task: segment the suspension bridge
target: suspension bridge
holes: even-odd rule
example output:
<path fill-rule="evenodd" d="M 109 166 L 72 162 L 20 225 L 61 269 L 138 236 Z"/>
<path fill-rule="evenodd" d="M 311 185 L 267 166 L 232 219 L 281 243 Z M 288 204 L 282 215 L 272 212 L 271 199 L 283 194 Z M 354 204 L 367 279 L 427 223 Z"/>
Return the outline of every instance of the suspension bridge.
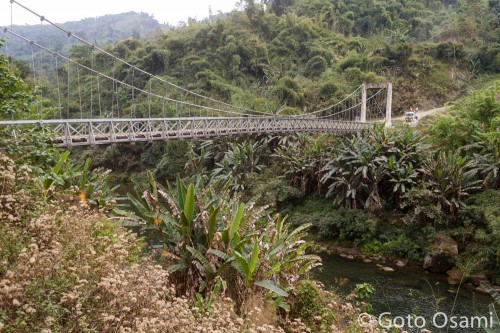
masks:
<path fill-rule="evenodd" d="M 18 116 L 0 121 L 0 128 L 8 131 L 16 141 L 22 133 L 41 126 L 53 132 L 53 145 L 66 147 L 194 138 L 202 138 L 232 135 L 310 132 L 353 133 L 381 122 L 391 125 L 392 83 L 374 84 L 364 83 L 339 102 L 324 108 L 299 114 L 283 115 L 279 112 L 266 112 L 222 101 L 176 84 L 170 78 L 146 71 L 137 64 L 126 61 L 105 47 L 92 43 L 15 0 L 10 0 L 11 8 L 17 6 L 40 18 L 40 33 L 36 39 L 26 37 L 17 32 L 11 18 L 11 24 L 2 28 L 5 36 L 4 51 L 6 57 L 10 57 L 9 42 L 15 39 L 23 41 L 30 54 L 30 77 L 36 87 L 34 104 L 31 119 L 22 119 Z M 79 47 L 75 53 L 70 50 L 66 54 L 58 48 L 54 48 L 43 36 L 48 29 L 56 30 Z"/>

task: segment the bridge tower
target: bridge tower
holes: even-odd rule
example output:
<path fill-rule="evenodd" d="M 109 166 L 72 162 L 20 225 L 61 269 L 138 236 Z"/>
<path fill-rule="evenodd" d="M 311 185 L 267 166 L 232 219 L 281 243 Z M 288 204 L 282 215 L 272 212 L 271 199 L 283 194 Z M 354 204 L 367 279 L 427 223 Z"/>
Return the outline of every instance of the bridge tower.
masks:
<path fill-rule="evenodd" d="M 390 82 L 377 84 L 369 83 L 364 82 L 361 87 L 362 93 L 361 109 L 360 122 L 367 122 L 366 116 L 367 112 L 367 91 L 371 89 L 386 89 L 386 104 L 385 123 L 386 127 L 391 127 L 392 125 L 391 117 L 392 113 L 392 83 Z"/>

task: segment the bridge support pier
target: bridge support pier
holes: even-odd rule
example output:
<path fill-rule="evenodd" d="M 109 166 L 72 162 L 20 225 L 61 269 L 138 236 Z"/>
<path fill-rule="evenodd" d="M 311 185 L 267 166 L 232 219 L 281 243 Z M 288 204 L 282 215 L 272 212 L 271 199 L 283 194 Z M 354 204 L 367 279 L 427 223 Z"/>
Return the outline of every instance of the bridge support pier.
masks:
<path fill-rule="evenodd" d="M 387 83 L 387 94 L 386 109 L 385 126 L 387 127 L 391 127 L 392 125 L 392 119 L 391 121 L 392 113 L 392 83 L 388 82 L 390 83 Z"/>
<path fill-rule="evenodd" d="M 363 82 L 361 89 L 362 99 L 361 104 L 361 108 L 360 121 L 364 123 L 365 121 L 366 123 L 367 99 L 367 86 L 366 82 Z"/>

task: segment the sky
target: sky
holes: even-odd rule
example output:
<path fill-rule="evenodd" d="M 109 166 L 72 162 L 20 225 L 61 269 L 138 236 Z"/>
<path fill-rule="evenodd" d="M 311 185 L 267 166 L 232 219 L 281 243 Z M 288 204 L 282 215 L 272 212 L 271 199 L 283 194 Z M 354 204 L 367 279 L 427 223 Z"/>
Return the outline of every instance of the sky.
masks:
<path fill-rule="evenodd" d="M 215 15 L 218 11 L 224 12 L 228 12 L 235 8 L 239 0 L 121 0 L 81 0 L 77 1 L 67 0 L 15 0 L 40 15 L 44 16 L 51 21 L 55 23 L 63 23 L 69 21 L 77 21 L 85 18 L 102 16 L 108 14 L 117 14 L 130 11 L 143 12 L 153 15 L 160 24 L 167 23 L 174 25 L 181 21 L 187 21 L 188 16 L 199 20 L 205 18 L 209 15 L 209 6 Z M 15 3 L 12 6 L 12 22 L 15 25 L 34 24 L 40 24 L 40 19 Z M 0 0 L 0 26 L 6 26 L 11 24 L 11 5 L 10 0 Z"/>

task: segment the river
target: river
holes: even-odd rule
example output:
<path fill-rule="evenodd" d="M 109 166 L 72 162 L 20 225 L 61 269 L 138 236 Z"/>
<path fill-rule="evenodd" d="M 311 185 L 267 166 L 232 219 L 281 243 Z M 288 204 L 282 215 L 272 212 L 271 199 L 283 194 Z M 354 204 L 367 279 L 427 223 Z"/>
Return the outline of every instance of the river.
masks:
<path fill-rule="evenodd" d="M 457 288 L 448 284 L 445 277 L 428 273 L 423 270 L 419 271 L 402 268 L 393 273 L 387 274 L 380 274 L 377 270 L 376 264 L 366 264 L 342 258 L 338 256 L 322 254 L 323 268 L 315 272 L 315 277 L 323 283 L 327 289 L 334 290 L 339 294 L 345 296 L 355 289 L 356 284 L 367 282 L 373 285 L 376 291 L 369 301 L 373 308 L 373 314 L 377 317 L 386 312 L 391 313 L 386 318 L 404 316 L 405 329 L 409 332 L 421 332 L 414 326 L 420 326 L 422 321 L 415 322 L 415 316 L 421 316 L 425 320 L 426 328 L 434 333 L 455 332 L 465 333 L 476 332 L 484 332 L 483 328 L 472 327 L 472 319 L 467 326 L 464 319 L 479 316 L 489 317 L 488 304 L 492 303 L 492 298 L 484 294 L 468 290 L 462 287 L 457 294 L 448 290 Z M 468 328 L 438 328 L 444 324 L 445 314 L 451 325 L 451 316 L 457 316 L 456 321 Z M 339 279 L 348 280 L 341 287 L 338 283 Z M 413 319 L 408 319 L 409 314 Z M 409 325 L 414 325 L 413 329 Z"/>

